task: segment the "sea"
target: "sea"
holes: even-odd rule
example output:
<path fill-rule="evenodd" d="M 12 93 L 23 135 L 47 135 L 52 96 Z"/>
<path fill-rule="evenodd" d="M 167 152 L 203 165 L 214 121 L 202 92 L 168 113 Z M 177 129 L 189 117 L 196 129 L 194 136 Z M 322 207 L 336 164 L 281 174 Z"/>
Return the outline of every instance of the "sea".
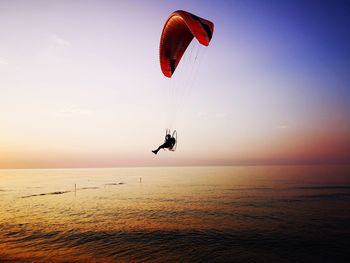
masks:
<path fill-rule="evenodd" d="M 0 170 L 0 262 L 282 262 L 350 262 L 350 166 L 325 165 L 321 166 L 285 166 L 146 167 L 126 168 L 70 169 L 34 169 Z"/>

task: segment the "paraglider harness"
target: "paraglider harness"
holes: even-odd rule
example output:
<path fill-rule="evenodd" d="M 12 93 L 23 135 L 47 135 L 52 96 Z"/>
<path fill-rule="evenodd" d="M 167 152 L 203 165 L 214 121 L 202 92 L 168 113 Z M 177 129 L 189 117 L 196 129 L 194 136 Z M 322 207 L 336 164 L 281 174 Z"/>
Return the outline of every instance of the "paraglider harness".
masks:
<path fill-rule="evenodd" d="M 172 134 L 173 135 L 169 135 L 171 134 L 171 130 L 170 129 L 166 129 L 165 142 L 165 143 L 170 140 L 175 140 L 174 143 L 172 143 L 170 147 L 166 148 L 170 151 L 175 151 L 177 146 L 177 132 L 175 129 Z"/>

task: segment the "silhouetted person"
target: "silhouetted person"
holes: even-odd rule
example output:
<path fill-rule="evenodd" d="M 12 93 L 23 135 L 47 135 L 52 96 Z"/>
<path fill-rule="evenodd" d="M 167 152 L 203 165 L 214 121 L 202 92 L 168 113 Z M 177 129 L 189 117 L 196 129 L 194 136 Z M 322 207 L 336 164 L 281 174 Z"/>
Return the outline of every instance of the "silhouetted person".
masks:
<path fill-rule="evenodd" d="M 161 145 L 158 148 L 158 149 L 151 151 L 155 154 L 157 154 L 160 149 L 162 149 L 166 148 L 170 150 L 174 147 L 176 143 L 176 139 L 169 134 L 166 134 L 165 138 L 165 142 Z"/>

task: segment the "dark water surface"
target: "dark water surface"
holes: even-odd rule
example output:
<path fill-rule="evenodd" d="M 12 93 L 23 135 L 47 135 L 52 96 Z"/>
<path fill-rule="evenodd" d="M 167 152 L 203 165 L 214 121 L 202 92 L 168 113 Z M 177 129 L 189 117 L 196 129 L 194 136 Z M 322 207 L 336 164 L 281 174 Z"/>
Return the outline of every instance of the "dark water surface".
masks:
<path fill-rule="evenodd" d="M 350 262 L 350 166 L 252 166 L 248 167 L 203 167 L 147 168 L 22 170 L 0 170 L 0 262 Z"/>

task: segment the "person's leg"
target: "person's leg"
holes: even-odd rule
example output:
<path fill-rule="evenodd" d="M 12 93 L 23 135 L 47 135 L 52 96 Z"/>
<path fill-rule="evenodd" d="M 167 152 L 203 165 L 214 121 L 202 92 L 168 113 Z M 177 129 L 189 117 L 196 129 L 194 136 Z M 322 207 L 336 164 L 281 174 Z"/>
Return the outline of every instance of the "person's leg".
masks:
<path fill-rule="evenodd" d="M 159 146 L 157 150 L 151 151 L 156 154 L 157 154 L 160 149 L 164 148 L 164 145 L 166 144 L 163 144 Z"/>

